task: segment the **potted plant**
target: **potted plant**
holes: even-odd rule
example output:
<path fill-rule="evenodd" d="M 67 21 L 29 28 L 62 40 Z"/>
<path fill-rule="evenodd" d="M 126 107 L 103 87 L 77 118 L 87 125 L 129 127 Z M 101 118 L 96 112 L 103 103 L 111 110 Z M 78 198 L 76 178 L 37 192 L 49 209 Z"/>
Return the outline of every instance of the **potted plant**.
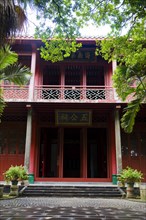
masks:
<path fill-rule="evenodd" d="M 22 165 L 20 168 L 20 176 L 19 180 L 21 181 L 21 185 L 24 185 L 24 181 L 28 180 L 28 175 L 26 170 Z"/>
<path fill-rule="evenodd" d="M 142 178 L 143 180 L 143 174 L 142 172 L 127 166 L 125 169 L 123 169 L 119 175 L 118 180 L 122 182 L 124 185 L 126 182 L 127 186 L 126 190 L 127 194 L 127 198 L 131 198 L 134 197 L 134 184 L 138 182 L 138 183 L 141 182 Z"/>
<path fill-rule="evenodd" d="M 19 166 L 15 165 L 17 166 L 12 166 L 4 173 L 4 177 L 6 181 L 11 181 L 12 184 L 10 190 L 10 195 L 17 196 L 18 194 L 18 181 L 21 181 L 27 178 L 28 178 L 27 172 L 23 166 L 21 165 Z"/>
<path fill-rule="evenodd" d="M 118 181 L 118 186 L 121 187 L 125 187 L 125 179 L 122 177 L 124 176 L 118 175 L 117 179 Z"/>

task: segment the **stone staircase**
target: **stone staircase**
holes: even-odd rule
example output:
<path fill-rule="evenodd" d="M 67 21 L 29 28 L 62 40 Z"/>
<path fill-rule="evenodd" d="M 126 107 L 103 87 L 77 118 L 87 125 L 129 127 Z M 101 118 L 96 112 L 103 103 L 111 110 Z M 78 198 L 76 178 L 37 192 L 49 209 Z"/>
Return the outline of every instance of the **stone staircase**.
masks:
<path fill-rule="evenodd" d="M 25 187 L 20 191 L 21 196 L 26 197 L 40 196 L 51 197 L 79 197 L 102 198 L 120 198 L 124 196 L 124 192 L 119 188 L 116 186 L 54 186 L 56 185 L 52 186 L 48 185 L 49 186 L 43 185 L 29 185 Z"/>

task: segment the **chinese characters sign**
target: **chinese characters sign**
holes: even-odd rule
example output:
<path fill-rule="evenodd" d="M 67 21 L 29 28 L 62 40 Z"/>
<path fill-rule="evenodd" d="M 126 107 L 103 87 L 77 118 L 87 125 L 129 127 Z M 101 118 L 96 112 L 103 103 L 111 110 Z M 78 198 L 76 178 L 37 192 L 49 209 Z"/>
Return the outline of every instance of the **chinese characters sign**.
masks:
<path fill-rule="evenodd" d="M 88 60 L 93 61 L 95 60 L 95 51 L 94 50 L 88 51 L 87 50 L 83 51 L 80 50 L 75 53 L 72 53 L 70 57 L 67 59 L 71 59 L 73 62 L 73 60 L 78 61 L 90 61 Z"/>
<path fill-rule="evenodd" d="M 82 110 L 84 111 L 56 111 L 56 124 L 61 125 L 91 125 L 91 111 L 86 111 Z"/>

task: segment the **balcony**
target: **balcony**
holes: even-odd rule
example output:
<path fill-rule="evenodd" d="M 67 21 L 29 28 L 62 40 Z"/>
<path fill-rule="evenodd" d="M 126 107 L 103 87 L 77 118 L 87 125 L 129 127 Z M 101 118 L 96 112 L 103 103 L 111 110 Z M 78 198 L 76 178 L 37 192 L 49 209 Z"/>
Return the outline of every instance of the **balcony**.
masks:
<path fill-rule="evenodd" d="M 2 85 L 1 87 L 3 90 L 3 96 L 5 101 L 8 102 L 27 102 L 28 100 L 28 93 L 29 89 L 28 86 L 22 86 L 22 87 L 14 85 Z"/>
<path fill-rule="evenodd" d="M 95 102 L 114 102 L 114 90 L 112 87 L 102 86 L 58 86 L 55 85 L 51 86 L 39 86 L 35 87 L 34 100 L 36 102 L 65 102 L 69 103 L 73 102 L 77 103 L 84 102 Z"/>
<path fill-rule="evenodd" d="M 73 102 L 78 103 L 82 102 L 91 103 L 99 103 L 97 102 L 104 103 L 108 103 L 115 102 L 114 95 L 114 90 L 112 87 L 104 86 L 85 86 L 87 87 L 81 86 L 63 86 L 65 87 L 53 85 L 54 86 L 36 86 L 34 90 L 34 96 L 33 100 L 29 100 L 29 90 L 28 86 L 21 87 L 17 86 L 5 85 L 7 86 L 2 86 L 4 98 L 6 102 L 26 102 L 30 101 L 35 102 L 65 102 L 69 103 Z"/>

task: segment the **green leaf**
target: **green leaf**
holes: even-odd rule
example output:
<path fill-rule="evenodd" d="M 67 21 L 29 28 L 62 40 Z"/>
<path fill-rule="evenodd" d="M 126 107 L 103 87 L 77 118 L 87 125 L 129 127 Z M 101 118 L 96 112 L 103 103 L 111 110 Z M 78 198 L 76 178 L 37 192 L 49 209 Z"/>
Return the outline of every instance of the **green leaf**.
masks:
<path fill-rule="evenodd" d="M 5 45 L 5 46 L 0 48 L 0 70 L 2 70 L 7 67 L 16 62 L 17 62 L 18 58 L 18 56 L 14 51 L 13 53 L 10 49 L 10 46 L 9 45 Z"/>

